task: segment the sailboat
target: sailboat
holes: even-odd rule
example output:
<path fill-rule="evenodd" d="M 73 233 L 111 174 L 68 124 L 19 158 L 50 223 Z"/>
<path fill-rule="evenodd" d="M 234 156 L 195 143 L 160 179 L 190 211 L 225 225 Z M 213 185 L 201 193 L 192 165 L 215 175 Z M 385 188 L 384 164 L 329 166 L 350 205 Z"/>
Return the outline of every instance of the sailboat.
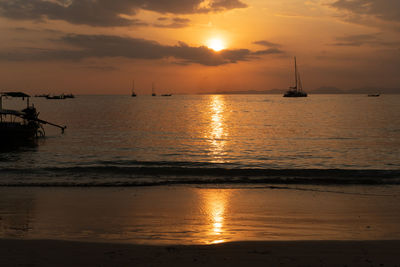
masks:
<path fill-rule="evenodd" d="M 294 57 L 295 73 L 295 86 L 293 87 L 289 87 L 289 90 L 282 96 L 285 97 L 307 97 L 307 93 L 303 91 L 299 72 L 298 71 L 297 66 L 296 57 Z"/>
<path fill-rule="evenodd" d="M 132 90 L 131 95 L 132 97 L 136 97 L 137 96 L 134 90 L 134 79 L 132 85 Z"/>
<path fill-rule="evenodd" d="M 156 96 L 154 84 L 154 81 L 152 84 L 152 96 Z"/>

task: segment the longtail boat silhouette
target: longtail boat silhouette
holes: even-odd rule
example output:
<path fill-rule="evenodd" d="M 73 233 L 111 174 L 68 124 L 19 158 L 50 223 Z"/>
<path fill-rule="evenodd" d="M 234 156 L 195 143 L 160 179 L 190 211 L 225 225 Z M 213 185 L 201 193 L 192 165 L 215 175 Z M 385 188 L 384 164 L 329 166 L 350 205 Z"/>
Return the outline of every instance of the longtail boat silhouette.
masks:
<path fill-rule="evenodd" d="M 67 126 L 61 126 L 38 118 L 39 113 L 34 106 L 29 103 L 30 95 L 20 92 L 0 92 L 0 142 L 8 144 L 11 143 L 25 142 L 29 140 L 33 140 L 38 137 L 45 137 L 45 132 L 43 125 L 47 124 L 56 127 L 60 128 L 63 134 Z M 26 97 L 26 108 L 21 110 L 5 109 L 3 107 L 3 98 L 7 98 L 9 97 L 22 98 L 23 101 Z"/>

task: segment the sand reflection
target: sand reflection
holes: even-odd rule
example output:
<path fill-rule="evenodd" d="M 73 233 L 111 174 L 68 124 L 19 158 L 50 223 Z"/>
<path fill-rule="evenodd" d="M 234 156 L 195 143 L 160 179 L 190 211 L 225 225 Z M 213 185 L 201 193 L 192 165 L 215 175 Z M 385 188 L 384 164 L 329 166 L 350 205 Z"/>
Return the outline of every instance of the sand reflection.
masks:
<path fill-rule="evenodd" d="M 209 140 L 210 144 L 210 148 L 211 154 L 216 162 L 223 162 L 222 157 L 225 153 L 224 146 L 225 148 L 226 138 L 228 134 L 225 123 L 226 118 L 225 117 L 225 101 L 223 97 L 219 95 L 214 95 L 210 97 L 210 102 L 209 106 L 210 108 L 209 112 L 210 116 L 210 125 L 205 137 Z"/>
<path fill-rule="evenodd" d="M 213 244 L 217 243 L 221 243 L 226 241 L 226 213 L 229 206 L 230 191 L 225 190 L 213 189 L 206 189 L 198 191 L 202 199 L 202 209 L 205 214 L 206 220 L 207 220 L 206 224 L 208 227 L 207 233 L 203 241 L 203 243 Z"/>

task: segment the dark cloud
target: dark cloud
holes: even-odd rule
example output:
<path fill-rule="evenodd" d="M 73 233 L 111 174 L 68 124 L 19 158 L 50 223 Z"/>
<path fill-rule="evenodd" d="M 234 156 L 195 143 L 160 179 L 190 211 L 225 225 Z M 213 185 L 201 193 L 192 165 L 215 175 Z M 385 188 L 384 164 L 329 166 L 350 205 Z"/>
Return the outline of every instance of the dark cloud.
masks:
<path fill-rule="evenodd" d="M 362 46 L 366 45 L 373 46 L 396 46 L 400 45 L 400 43 L 398 42 L 392 42 L 386 41 L 382 39 L 379 33 L 375 34 L 370 34 L 350 35 L 336 38 L 337 42 L 332 44 L 332 45 L 337 46 Z"/>
<path fill-rule="evenodd" d="M 338 0 L 331 4 L 331 6 L 341 10 L 347 11 L 355 15 L 369 15 L 374 16 L 382 20 L 389 21 L 395 21 L 400 22 L 400 0 Z"/>
<path fill-rule="evenodd" d="M 7 18 L 22 20 L 29 20 L 44 21 L 45 19 L 56 20 L 63 20 L 73 24 L 85 24 L 95 26 L 117 26 L 140 25 L 145 25 L 147 24 L 139 20 L 122 18 L 120 15 L 128 12 L 131 14 L 135 14 L 135 10 L 126 0 L 122 1 L 107 1 L 101 0 L 95 1 L 87 0 L 71 1 L 71 3 L 67 5 L 59 2 L 52 2 L 40 0 L 0 0 L 0 15 Z"/>
<path fill-rule="evenodd" d="M 270 49 L 260 50 L 253 52 L 253 55 L 263 55 L 276 54 L 280 54 L 285 52 L 277 48 L 268 48 Z"/>
<path fill-rule="evenodd" d="M 85 66 L 81 68 L 93 70 L 96 71 L 106 72 L 119 70 L 119 69 L 113 66 L 96 65 L 87 65 L 89 66 Z"/>
<path fill-rule="evenodd" d="M 135 2 L 141 2 L 140 8 L 157 12 L 162 13 L 187 14 L 202 13 L 217 12 L 229 10 L 237 8 L 244 8 L 248 6 L 239 0 L 210 0 L 212 1 L 204 0 L 146 0 L 132 0 Z"/>
<path fill-rule="evenodd" d="M 45 21 L 46 19 L 55 20 L 62 20 L 74 24 L 81 24 L 106 27 L 109 26 L 119 26 L 146 25 L 145 22 L 135 19 L 130 19 L 120 15 L 135 15 L 141 9 L 153 11 L 161 13 L 186 14 L 216 12 L 228 10 L 236 8 L 245 8 L 247 5 L 238 0 L 213 0 L 206 5 L 203 0 L 112 0 L 67 0 L 50 1 L 44 0 L 0 0 L 0 16 L 12 19 L 21 20 L 28 20 Z"/>
<path fill-rule="evenodd" d="M 186 27 L 189 25 L 190 21 L 190 19 L 184 18 L 180 18 L 178 17 L 170 19 L 165 17 L 161 17 L 157 19 L 157 20 L 162 23 L 157 23 L 153 24 L 154 27 L 165 28 L 181 28 Z"/>
<path fill-rule="evenodd" d="M 275 47 L 273 48 L 281 47 L 281 45 L 279 44 L 274 43 L 264 40 L 259 40 L 261 41 L 256 41 L 252 43 L 255 44 L 268 47 L 272 48 Z"/>
<path fill-rule="evenodd" d="M 118 57 L 133 59 L 145 59 L 154 60 L 170 58 L 180 64 L 198 64 L 210 66 L 215 66 L 243 61 L 248 61 L 262 55 L 283 53 L 281 50 L 274 48 L 253 52 L 247 49 L 235 49 L 216 52 L 204 46 L 197 47 L 193 47 L 181 42 L 174 46 L 164 45 L 154 41 L 142 39 L 105 35 L 81 35 L 69 34 L 56 41 L 65 46 L 70 46 L 71 50 L 62 49 L 58 50 L 27 48 L 17 51 L 0 53 L 0 60 L 11 60 L 15 61 L 20 60 L 42 60 L 79 60 L 87 58 L 95 58 Z"/>
<path fill-rule="evenodd" d="M 228 9 L 243 8 L 247 7 L 247 5 L 238 0 L 220 0 L 218 1 L 212 1 L 209 9 L 211 10 L 220 11 L 226 10 Z"/>

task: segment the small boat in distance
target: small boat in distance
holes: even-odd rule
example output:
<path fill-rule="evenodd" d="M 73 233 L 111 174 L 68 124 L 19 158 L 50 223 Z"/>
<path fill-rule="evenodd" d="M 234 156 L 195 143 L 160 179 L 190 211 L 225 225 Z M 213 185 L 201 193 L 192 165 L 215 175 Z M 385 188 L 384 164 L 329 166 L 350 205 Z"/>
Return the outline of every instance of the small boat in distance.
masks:
<path fill-rule="evenodd" d="M 48 94 L 36 94 L 35 97 L 44 97 L 44 98 L 50 95 Z"/>
<path fill-rule="evenodd" d="M 156 96 L 154 83 L 153 81 L 152 86 L 152 96 Z"/>
<path fill-rule="evenodd" d="M 151 96 L 156 96 L 156 93 L 154 87 L 154 83 L 152 83 L 151 86 Z"/>
<path fill-rule="evenodd" d="M 59 100 L 60 99 L 64 99 L 66 98 L 64 94 L 60 94 L 62 95 L 48 95 L 47 94 L 46 99 L 55 99 Z"/>
<path fill-rule="evenodd" d="M 172 94 L 162 94 L 161 96 L 167 97 L 168 96 L 172 96 Z"/>
<path fill-rule="evenodd" d="M 285 97 L 307 97 L 307 93 L 303 91 L 302 85 L 299 72 L 298 71 L 297 66 L 296 57 L 294 57 L 295 72 L 295 86 L 293 87 L 289 87 L 289 90 L 282 96 Z"/>
<path fill-rule="evenodd" d="M 137 96 L 134 90 L 134 81 L 133 79 L 132 84 L 131 97 L 136 97 Z"/>
<path fill-rule="evenodd" d="M 368 97 L 378 97 L 381 95 L 378 93 L 376 94 L 368 94 Z"/>
<path fill-rule="evenodd" d="M 64 98 L 75 98 L 75 96 L 71 93 L 70 94 L 66 94 L 65 93 Z"/>

